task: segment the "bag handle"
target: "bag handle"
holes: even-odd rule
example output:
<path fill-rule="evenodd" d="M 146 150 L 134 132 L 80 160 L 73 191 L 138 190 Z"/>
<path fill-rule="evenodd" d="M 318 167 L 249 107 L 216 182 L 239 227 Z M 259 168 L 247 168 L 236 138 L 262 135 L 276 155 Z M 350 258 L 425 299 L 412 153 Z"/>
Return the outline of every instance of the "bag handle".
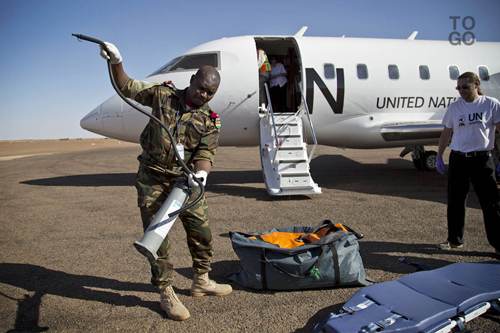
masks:
<path fill-rule="evenodd" d="M 331 220 L 325 220 L 314 226 L 310 232 L 303 235 L 298 238 L 301 240 L 302 240 L 308 236 L 312 235 L 310 234 L 315 234 L 322 229 L 327 228 L 328 230 L 328 232 L 335 231 L 343 230 L 335 226 Z"/>
<path fill-rule="evenodd" d="M 343 231 L 342 229 L 338 227 L 330 220 L 325 220 L 314 226 L 310 232 L 303 235 L 298 238 L 302 240 L 308 236 L 316 233 L 322 229 L 327 227 L 328 231 L 328 232 L 324 238 L 329 236 L 329 234 L 341 231 Z M 358 240 L 364 238 L 364 235 L 353 230 L 353 229 L 346 225 L 342 225 L 348 232 L 354 234 Z M 326 242 L 320 242 L 323 243 L 328 243 Z"/>

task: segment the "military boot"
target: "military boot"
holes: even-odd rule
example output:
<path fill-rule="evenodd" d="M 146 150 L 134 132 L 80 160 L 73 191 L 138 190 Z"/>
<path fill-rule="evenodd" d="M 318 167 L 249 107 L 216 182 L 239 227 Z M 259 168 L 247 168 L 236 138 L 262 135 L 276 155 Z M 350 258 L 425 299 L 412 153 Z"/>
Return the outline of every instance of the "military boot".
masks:
<path fill-rule="evenodd" d="M 220 296 L 226 295 L 232 292 L 232 286 L 225 284 L 218 284 L 214 281 L 209 279 L 208 273 L 200 274 L 195 273 L 193 281 L 191 288 L 191 296 L 203 296 L 207 295 Z"/>
<path fill-rule="evenodd" d="M 172 287 L 173 286 L 169 286 L 160 292 L 161 297 L 160 302 L 161 307 L 167 314 L 169 318 L 180 321 L 185 320 L 190 317 L 190 314 L 186 307 L 183 305 L 177 297 Z"/>

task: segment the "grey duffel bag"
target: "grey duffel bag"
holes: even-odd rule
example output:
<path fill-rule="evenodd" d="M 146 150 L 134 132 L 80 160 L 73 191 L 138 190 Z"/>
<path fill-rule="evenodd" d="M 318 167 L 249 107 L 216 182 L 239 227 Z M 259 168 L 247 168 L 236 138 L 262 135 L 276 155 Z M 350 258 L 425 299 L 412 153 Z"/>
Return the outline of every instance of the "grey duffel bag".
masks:
<path fill-rule="evenodd" d="M 247 234 L 235 232 L 229 232 L 233 248 L 240 260 L 242 268 L 239 272 L 231 275 L 229 279 L 243 286 L 258 290 L 291 290 L 321 288 L 345 286 L 366 286 L 373 282 L 366 277 L 362 260 L 359 251 L 359 244 L 357 240 L 361 235 L 353 231 L 337 231 L 330 233 L 316 241 L 293 248 L 283 248 L 262 240 L 261 236 L 275 232 L 312 234 L 324 227 L 333 228 L 333 222 L 326 220 L 314 227 L 292 227 L 274 228 L 267 231 Z"/>

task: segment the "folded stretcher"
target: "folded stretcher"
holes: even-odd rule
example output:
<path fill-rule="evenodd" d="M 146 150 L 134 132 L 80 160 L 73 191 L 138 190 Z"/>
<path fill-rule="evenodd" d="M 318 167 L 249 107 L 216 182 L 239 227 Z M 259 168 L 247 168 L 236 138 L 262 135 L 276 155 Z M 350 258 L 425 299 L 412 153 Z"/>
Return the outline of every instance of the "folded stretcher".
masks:
<path fill-rule="evenodd" d="M 393 281 L 381 283 L 363 288 L 354 294 L 337 313 L 332 313 L 316 326 L 314 332 L 333 332 L 338 333 L 401 332 L 410 333 L 414 332 L 441 333 L 453 331 L 465 332 L 465 323 L 481 315 L 490 309 L 500 313 L 500 262 L 496 261 L 478 263 L 456 263 L 434 270 L 417 272 Z"/>

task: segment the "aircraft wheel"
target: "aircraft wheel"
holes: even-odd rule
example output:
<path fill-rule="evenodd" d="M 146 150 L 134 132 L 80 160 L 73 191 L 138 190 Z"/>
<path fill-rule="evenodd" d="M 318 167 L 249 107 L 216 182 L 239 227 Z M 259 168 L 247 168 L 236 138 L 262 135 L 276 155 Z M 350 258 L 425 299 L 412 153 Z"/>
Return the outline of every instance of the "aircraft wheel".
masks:
<path fill-rule="evenodd" d="M 437 160 L 436 155 L 437 157 L 437 152 L 433 151 L 427 151 L 423 156 L 421 159 L 421 165 L 423 170 L 433 171 L 436 170 L 436 164 Z"/>

